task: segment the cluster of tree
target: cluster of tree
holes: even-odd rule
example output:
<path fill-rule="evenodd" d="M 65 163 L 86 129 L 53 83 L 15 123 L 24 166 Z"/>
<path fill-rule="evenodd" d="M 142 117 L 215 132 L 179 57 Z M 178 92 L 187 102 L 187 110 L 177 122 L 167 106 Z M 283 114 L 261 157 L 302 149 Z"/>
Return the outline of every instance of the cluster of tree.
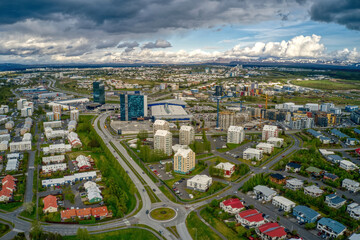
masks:
<path fill-rule="evenodd" d="M 44 232 L 41 226 L 40 222 L 36 221 L 35 220 L 32 224 L 30 232 L 30 238 L 34 240 L 61 240 L 64 238 L 58 233 Z M 15 240 L 19 239 L 20 240 L 26 239 L 25 235 L 24 233 L 20 233 L 13 239 Z"/>
<path fill-rule="evenodd" d="M 203 130 L 202 134 L 203 142 L 195 141 L 188 146 L 197 154 L 202 153 L 204 153 L 205 151 L 210 152 L 211 150 L 211 144 L 207 139 L 205 131 Z"/>
<path fill-rule="evenodd" d="M 215 176 L 223 178 L 224 176 L 224 170 L 222 169 L 217 168 L 213 165 L 212 164 L 209 168 L 209 175 L 211 176 Z"/>
<path fill-rule="evenodd" d="M 9 86 L 1 86 L 0 89 L 0 104 L 5 104 L 9 105 L 9 99 L 14 96 L 11 91 L 11 87 Z"/>
<path fill-rule="evenodd" d="M 241 188 L 242 192 L 246 193 L 244 192 L 252 191 L 255 186 L 260 185 L 266 185 L 270 183 L 270 181 L 268 177 L 268 174 L 260 173 L 262 174 L 257 174 L 255 175 L 246 182 L 245 182 Z"/>
<path fill-rule="evenodd" d="M 153 149 L 146 145 L 142 145 L 144 146 L 140 146 L 139 151 L 140 151 L 139 156 L 144 162 L 153 162 L 163 160 L 169 158 L 162 150 L 157 149 Z"/>

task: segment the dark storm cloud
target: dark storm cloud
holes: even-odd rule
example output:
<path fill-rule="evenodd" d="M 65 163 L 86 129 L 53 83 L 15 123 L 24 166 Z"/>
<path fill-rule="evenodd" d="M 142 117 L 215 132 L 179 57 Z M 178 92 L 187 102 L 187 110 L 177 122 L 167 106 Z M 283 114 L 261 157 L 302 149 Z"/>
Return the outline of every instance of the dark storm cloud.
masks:
<path fill-rule="evenodd" d="M 157 40 L 154 42 L 150 42 L 146 43 L 141 47 L 144 49 L 162 48 L 167 48 L 172 47 L 171 43 L 165 40 Z"/>
<path fill-rule="evenodd" d="M 310 10 L 311 19 L 315 21 L 329 22 L 339 23 L 337 24 L 345 25 L 347 28 L 355 30 L 360 30 L 360 0 L 318 0 L 320 1 L 315 1 L 313 5 Z"/>
<path fill-rule="evenodd" d="M 118 45 L 117 48 L 125 48 L 124 52 L 125 51 L 126 52 L 130 52 L 134 50 L 134 48 L 139 46 L 139 43 L 135 41 L 131 42 L 123 42 Z"/>
<path fill-rule="evenodd" d="M 118 43 L 120 41 L 114 40 L 102 40 L 98 42 L 96 46 L 96 49 L 102 49 L 106 48 L 115 47 Z"/>

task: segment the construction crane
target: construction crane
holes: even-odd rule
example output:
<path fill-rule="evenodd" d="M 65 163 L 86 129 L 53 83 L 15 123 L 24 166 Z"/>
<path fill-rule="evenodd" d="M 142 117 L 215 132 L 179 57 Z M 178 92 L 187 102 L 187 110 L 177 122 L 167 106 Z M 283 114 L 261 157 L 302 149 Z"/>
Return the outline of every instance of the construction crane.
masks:
<path fill-rule="evenodd" d="M 265 97 L 266 102 L 265 103 L 265 109 L 267 109 L 268 103 L 268 94 L 261 94 L 262 97 Z"/>
<path fill-rule="evenodd" d="M 232 103 L 240 103 L 240 112 L 242 112 L 242 106 L 243 102 L 246 102 L 244 101 L 239 101 L 235 102 L 229 102 Z"/>

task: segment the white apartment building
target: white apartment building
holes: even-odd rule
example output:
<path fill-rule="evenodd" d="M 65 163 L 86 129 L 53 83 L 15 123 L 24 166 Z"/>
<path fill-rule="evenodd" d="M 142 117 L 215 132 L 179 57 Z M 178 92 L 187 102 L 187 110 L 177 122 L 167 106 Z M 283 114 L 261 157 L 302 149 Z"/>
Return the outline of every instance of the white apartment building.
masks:
<path fill-rule="evenodd" d="M 308 186 L 304 188 L 304 194 L 314 197 L 318 197 L 321 196 L 324 192 L 323 190 L 318 187 L 314 185 L 310 185 L 312 186 Z"/>
<path fill-rule="evenodd" d="M 275 196 L 274 198 L 273 196 L 272 203 L 273 205 L 285 211 L 285 212 L 289 212 L 297 205 L 294 202 L 284 197 L 280 196 Z"/>
<path fill-rule="evenodd" d="M 350 179 L 348 179 L 347 178 L 342 181 L 342 187 L 345 188 L 350 191 L 354 192 L 354 193 L 360 190 L 360 183 Z"/>
<path fill-rule="evenodd" d="M 239 126 L 231 126 L 228 128 L 227 137 L 227 143 L 230 143 L 239 144 L 244 141 L 245 137 L 245 132 L 243 127 Z"/>
<path fill-rule="evenodd" d="M 267 139 L 267 143 L 269 143 L 274 145 L 274 147 L 279 148 L 283 146 L 284 140 L 285 139 L 275 137 L 271 137 Z"/>
<path fill-rule="evenodd" d="M 70 113 L 70 120 L 73 121 L 79 121 L 79 110 L 71 110 Z"/>
<path fill-rule="evenodd" d="M 340 163 L 339 167 L 348 171 L 352 171 L 360 168 L 357 165 L 350 161 L 346 160 L 341 160 Z"/>
<path fill-rule="evenodd" d="M 157 131 L 158 130 L 164 130 L 169 131 L 170 129 L 169 124 L 170 123 L 164 120 L 156 120 L 153 125 L 153 131 L 154 135 Z"/>
<path fill-rule="evenodd" d="M 311 112 L 312 111 L 319 111 L 319 104 L 311 103 L 307 103 L 306 105 L 305 103 L 305 108 L 309 108 Z"/>
<path fill-rule="evenodd" d="M 32 141 L 23 141 L 21 142 L 13 142 L 9 144 L 10 146 L 10 152 L 22 151 L 26 151 L 31 150 L 32 147 L 31 142 Z"/>
<path fill-rule="evenodd" d="M 69 144 L 53 144 L 48 147 L 44 147 L 43 150 L 43 151 L 45 155 L 52 154 L 56 154 L 58 153 L 63 154 L 71 151 L 71 145 Z"/>
<path fill-rule="evenodd" d="M 9 142 L 7 141 L 1 141 L 0 144 L 0 151 L 6 151 L 7 150 L 9 146 Z"/>
<path fill-rule="evenodd" d="M 256 149 L 258 150 L 262 150 L 263 152 L 267 154 L 271 154 L 274 148 L 274 145 L 269 143 L 260 142 L 260 143 L 256 145 Z"/>
<path fill-rule="evenodd" d="M 263 127 L 262 134 L 262 140 L 265 141 L 272 137 L 276 137 L 277 138 L 279 134 L 279 130 L 277 126 L 270 125 L 266 125 Z"/>
<path fill-rule="evenodd" d="M 296 190 L 303 188 L 304 184 L 305 183 L 301 180 L 296 178 L 291 178 L 293 179 L 286 180 L 286 187 L 290 189 L 295 191 Z"/>
<path fill-rule="evenodd" d="M 21 117 L 28 117 L 33 115 L 33 108 L 31 107 L 24 107 L 26 108 L 22 108 L 21 111 Z"/>
<path fill-rule="evenodd" d="M 54 156 L 43 157 L 42 159 L 42 163 L 44 164 L 59 163 L 64 162 L 65 160 L 65 155 L 56 155 Z"/>
<path fill-rule="evenodd" d="M 68 133 L 67 131 L 61 130 L 53 130 L 52 128 L 48 127 L 46 128 L 45 129 L 45 135 L 47 139 L 62 138 L 64 138 Z"/>
<path fill-rule="evenodd" d="M 43 125 L 44 129 L 48 127 L 53 128 L 58 128 L 62 127 L 62 122 L 60 121 L 53 121 L 49 122 L 44 122 Z"/>
<path fill-rule="evenodd" d="M 257 199 L 265 201 L 270 201 L 276 196 L 277 192 L 266 186 L 262 185 L 256 185 L 253 190 L 255 195 L 256 195 Z"/>
<path fill-rule="evenodd" d="M 195 154 L 190 148 L 188 149 L 184 149 L 180 148 L 175 154 L 173 158 L 173 168 L 175 172 L 183 174 L 186 174 L 195 169 L 195 162 L 196 164 L 195 158 Z"/>
<path fill-rule="evenodd" d="M 74 120 L 70 121 L 69 120 L 68 126 L 68 130 L 69 132 L 74 131 L 76 130 L 77 122 Z"/>
<path fill-rule="evenodd" d="M 22 109 L 24 104 L 27 100 L 25 99 L 19 99 L 17 102 L 17 110 L 21 110 Z"/>
<path fill-rule="evenodd" d="M 192 143 L 195 139 L 195 131 L 193 127 L 191 126 L 181 126 L 179 133 L 179 144 L 182 145 L 188 145 Z"/>
<path fill-rule="evenodd" d="M 96 172 L 94 171 L 90 171 L 92 172 L 87 172 L 77 173 L 73 175 L 68 176 L 64 176 L 63 178 L 50 179 L 42 180 L 42 186 L 45 187 L 58 186 L 66 184 L 72 184 L 78 181 L 87 180 L 92 180 L 96 179 Z"/>
<path fill-rule="evenodd" d="M 68 168 L 67 167 L 66 163 L 60 163 L 58 164 L 43 165 L 42 167 L 42 171 L 45 173 L 49 173 L 59 171 L 64 171 Z"/>
<path fill-rule="evenodd" d="M 255 158 L 258 161 L 262 159 L 263 157 L 263 150 L 258 150 L 253 148 L 250 148 L 246 149 L 243 153 L 243 159 L 247 160 L 251 160 Z"/>
<path fill-rule="evenodd" d="M 168 156 L 172 154 L 172 133 L 166 130 L 157 130 L 154 136 L 154 149 L 161 150 Z"/>
<path fill-rule="evenodd" d="M 8 141 L 8 143 L 11 139 L 11 138 L 10 134 L 2 134 L 4 135 L 0 135 L 0 141 Z"/>
<path fill-rule="evenodd" d="M 206 175 L 196 175 L 190 179 L 187 180 L 187 188 L 192 189 L 198 191 L 204 192 L 208 190 L 212 183 L 212 178 Z"/>

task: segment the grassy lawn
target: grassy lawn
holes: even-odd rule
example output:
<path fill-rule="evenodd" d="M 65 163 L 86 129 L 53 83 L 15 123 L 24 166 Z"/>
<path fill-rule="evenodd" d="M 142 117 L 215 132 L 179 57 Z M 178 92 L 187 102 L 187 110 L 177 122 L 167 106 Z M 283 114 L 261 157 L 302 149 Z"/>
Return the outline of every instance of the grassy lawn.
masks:
<path fill-rule="evenodd" d="M 176 226 L 173 226 L 169 227 L 165 227 L 178 238 L 180 238 L 179 234 L 176 228 Z"/>
<path fill-rule="evenodd" d="M 238 144 L 228 143 L 226 144 L 227 148 L 225 148 L 217 149 L 218 152 L 226 152 L 236 148 L 249 142 L 251 141 L 247 140 L 244 140 L 242 143 Z"/>
<path fill-rule="evenodd" d="M 292 84 L 299 85 L 299 86 L 313 88 L 325 90 L 345 90 L 356 89 L 360 89 L 360 85 L 353 84 L 344 80 L 336 80 L 332 81 L 328 80 L 310 80 L 306 81 L 291 81 Z"/>
<path fill-rule="evenodd" d="M 174 202 L 176 202 L 177 201 L 175 197 L 170 191 L 170 190 L 163 185 L 158 188 L 164 193 L 164 194 L 167 198 Z"/>
<path fill-rule="evenodd" d="M 195 212 L 191 212 L 188 216 L 186 220 L 186 224 L 189 232 L 190 234 L 193 239 L 210 240 L 221 240 L 221 238 L 210 228 L 206 225 L 200 220 Z"/>
<path fill-rule="evenodd" d="M 0 237 L 4 236 L 4 235 L 10 231 L 10 229 L 8 225 L 1 223 L 0 224 Z"/>
<path fill-rule="evenodd" d="M 3 210 L 8 211 L 10 212 L 15 210 L 23 204 L 23 202 L 13 202 L 9 203 L 4 203 L 0 204 L 0 209 Z"/>
<path fill-rule="evenodd" d="M 143 229 L 132 228 L 130 229 L 126 229 L 118 230 L 110 232 L 95 234 L 90 235 L 90 236 L 89 240 L 122 240 L 137 239 L 156 240 L 158 239 L 155 235 L 148 231 Z M 79 238 L 76 236 L 63 236 L 63 240 L 76 240 Z"/>
<path fill-rule="evenodd" d="M 162 221 L 167 220 L 169 220 L 175 217 L 176 213 L 173 209 L 169 208 L 159 208 L 155 209 L 150 212 L 150 216 L 154 219 Z"/>
<path fill-rule="evenodd" d="M 199 159 L 211 156 L 213 156 L 213 153 L 204 153 L 206 154 L 202 154 L 196 155 L 196 158 Z"/>
<path fill-rule="evenodd" d="M 191 177 L 199 174 L 206 169 L 207 166 L 203 164 L 196 164 L 196 166 L 194 170 L 189 174 L 182 174 L 176 173 L 173 171 L 172 170 L 173 179 L 167 180 L 165 181 L 168 186 L 171 187 L 175 184 L 174 183 L 182 179 L 182 178 L 187 179 Z M 201 162 L 203 162 L 202 160 Z"/>
<path fill-rule="evenodd" d="M 160 202 L 160 200 L 156 195 L 151 189 L 149 186 L 146 186 L 144 187 L 148 194 L 152 203 Z"/>

